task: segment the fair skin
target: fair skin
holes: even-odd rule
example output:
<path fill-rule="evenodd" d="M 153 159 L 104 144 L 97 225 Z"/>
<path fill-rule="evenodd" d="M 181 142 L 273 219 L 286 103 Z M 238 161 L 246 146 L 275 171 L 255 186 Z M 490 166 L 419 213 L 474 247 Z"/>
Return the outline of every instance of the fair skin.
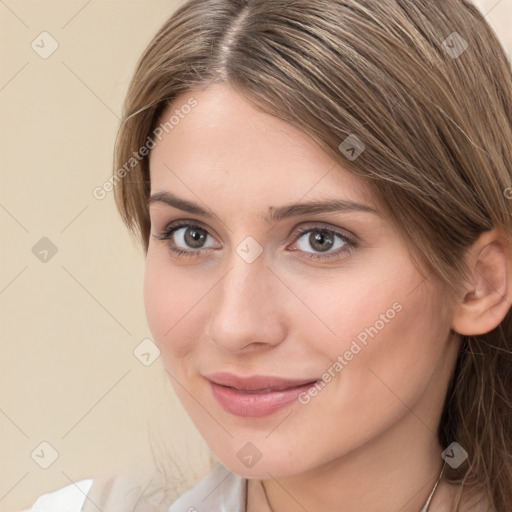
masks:
<path fill-rule="evenodd" d="M 449 379 L 457 357 L 459 338 L 449 333 L 491 329 L 505 316 L 510 274 L 503 249 L 493 234 L 480 239 L 470 254 L 480 280 L 480 292 L 476 293 L 477 279 L 461 292 L 459 303 L 448 302 L 441 284 L 430 275 L 427 280 L 412 263 L 409 252 L 390 220 L 377 205 L 365 183 L 329 157 L 308 136 L 283 121 L 259 111 L 227 85 L 217 85 L 177 97 L 162 119 L 194 97 L 199 104 L 156 144 L 150 155 L 151 195 L 166 192 L 195 203 L 213 214 L 209 217 L 184 211 L 161 201 L 150 203 L 151 231 L 145 269 L 144 292 L 148 322 L 177 395 L 196 426 L 219 461 L 231 471 L 246 478 L 262 480 L 273 512 L 335 512 L 342 502 L 350 512 L 419 512 L 442 468 L 442 450 L 436 435 Z M 306 404 L 297 402 L 262 417 L 242 417 L 226 411 L 213 396 L 204 374 L 225 371 L 244 376 L 267 375 L 318 380 L 366 329 L 387 315 L 376 335 Z M 271 224 L 264 220 L 269 208 L 334 198 L 357 202 L 378 212 L 352 210 L 311 213 L 282 218 Z M 202 245 L 190 246 L 192 227 L 180 227 L 165 240 L 157 238 L 172 221 L 191 220 L 204 236 Z M 448 512 L 454 493 L 453 487 L 442 482 L 430 511 Z M 250 264 L 237 253 L 237 246 L 250 235 L 264 251 Z M 237 457 L 237 452 L 249 442 L 256 447 L 262 458 L 250 468 Z M 320 228 L 332 230 L 333 246 L 324 253 L 310 239 Z M 186 250 L 193 256 L 177 255 L 170 247 Z M 357 239 L 355 247 L 336 233 Z M 314 254 L 331 257 L 324 260 L 307 259 Z M 297 229 L 311 230 L 299 235 Z"/>

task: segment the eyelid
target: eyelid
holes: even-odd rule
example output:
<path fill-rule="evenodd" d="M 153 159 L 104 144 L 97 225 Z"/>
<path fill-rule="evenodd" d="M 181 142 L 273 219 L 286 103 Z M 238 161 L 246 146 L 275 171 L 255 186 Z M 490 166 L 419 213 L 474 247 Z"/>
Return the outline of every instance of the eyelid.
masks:
<path fill-rule="evenodd" d="M 324 229 L 328 231 L 331 231 L 345 238 L 354 244 L 358 242 L 358 237 L 353 233 L 345 228 L 334 226 L 321 221 L 310 221 L 308 222 L 303 222 L 292 229 L 288 237 L 293 236 L 302 235 L 306 230 L 320 229 Z M 189 226 L 194 227 L 199 227 L 212 235 L 210 228 L 205 227 L 202 222 L 194 219 L 179 219 L 165 224 L 164 228 L 161 231 L 160 235 L 154 237 L 158 238 L 174 228 Z"/>

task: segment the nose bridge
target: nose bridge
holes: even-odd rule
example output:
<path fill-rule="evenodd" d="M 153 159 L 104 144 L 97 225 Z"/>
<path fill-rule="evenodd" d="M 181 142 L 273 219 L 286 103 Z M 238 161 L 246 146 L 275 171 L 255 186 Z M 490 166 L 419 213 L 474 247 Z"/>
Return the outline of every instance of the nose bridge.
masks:
<path fill-rule="evenodd" d="M 252 344 L 259 344 L 272 345 L 280 342 L 284 336 L 284 331 L 278 303 L 277 279 L 267 267 L 263 254 L 258 255 L 255 259 L 247 258 L 243 251 L 239 255 L 240 247 L 233 251 L 228 263 L 228 270 L 217 287 L 214 298 L 215 303 L 212 315 L 210 329 L 210 337 L 219 347 L 231 352 L 237 352 Z"/>

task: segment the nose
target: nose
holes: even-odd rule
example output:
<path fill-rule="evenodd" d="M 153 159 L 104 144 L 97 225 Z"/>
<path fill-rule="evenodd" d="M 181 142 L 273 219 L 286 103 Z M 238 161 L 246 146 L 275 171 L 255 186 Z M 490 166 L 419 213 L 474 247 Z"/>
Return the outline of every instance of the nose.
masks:
<path fill-rule="evenodd" d="M 212 297 L 214 305 L 210 325 L 210 338 L 221 351 L 231 354 L 237 354 L 251 352 L 255 350 L 264 350 L 279 344 L 286 337 L 285 320 L 285 313 L 282 308 L 284 302 L 280 299 L 283 292 L 283 285 L 273 272 L 266 265 L 262 255 L 249 264 L 237 254 L 233 253 L 227 272 L 216 287 Z"/>

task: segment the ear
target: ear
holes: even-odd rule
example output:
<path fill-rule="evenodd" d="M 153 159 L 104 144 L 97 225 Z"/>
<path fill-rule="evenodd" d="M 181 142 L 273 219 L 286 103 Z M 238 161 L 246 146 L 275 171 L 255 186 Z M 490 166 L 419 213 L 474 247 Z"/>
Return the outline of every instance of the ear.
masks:
<path fill-rule="evenodd" d="M 489 332 L 499 325 L 505 317 L 511 306 L 512 274 L 512 255 L 510 243 L 500 232 L 494 229 L 481 234 L 465 254 L 472 282 L 466 285 L 461 291 L 461 299 L 456 307 L 452 324 L 452 329 L 462 335 L 480 335 Z"/>

